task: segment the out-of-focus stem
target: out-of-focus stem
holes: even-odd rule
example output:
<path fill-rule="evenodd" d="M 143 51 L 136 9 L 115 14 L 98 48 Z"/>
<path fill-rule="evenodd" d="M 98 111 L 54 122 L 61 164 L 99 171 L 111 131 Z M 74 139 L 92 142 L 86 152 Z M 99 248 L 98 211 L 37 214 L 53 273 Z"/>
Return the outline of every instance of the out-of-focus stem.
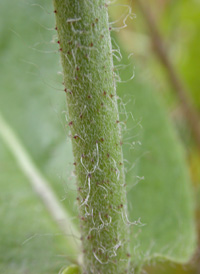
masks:
<path fill-rule="evenodd" d="M 137 3 L 141 11 L 148 26 L 151 36 L 152 41 L 154 48 L 155 53 L 158 57 L 163 65 L 166 69 L 169 79 L 174 90 L 180 101 L 183 113 L 190 127 L 197 144 L 200 150 L 200 118 L 189 96 L 189 92 L 186 90 L 185 86 L 176 71 L 173 65 L 168 56 L 166 47 L 164 45 L 163 40 L 159 32 L 155 22 L 151 14 L 148 9 L 144 5 L 142 0 L 136 0 Z"/>

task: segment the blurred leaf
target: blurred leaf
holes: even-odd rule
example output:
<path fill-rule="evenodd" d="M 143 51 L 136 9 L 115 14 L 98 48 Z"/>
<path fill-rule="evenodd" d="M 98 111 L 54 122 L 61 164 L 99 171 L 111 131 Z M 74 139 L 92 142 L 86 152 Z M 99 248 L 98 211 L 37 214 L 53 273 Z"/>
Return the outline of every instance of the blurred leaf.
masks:
<path fill-rule="evenodd" d="M 80 268 L 76 265 L 72 265 L 70 266 L 61 273 L 63 274 L 80 274 Z"/>
<path fill-rule="evenodd" d="M 56 226 L 40 201 L 33 191 L 27 179 L 19 169 L 17 164 L 13 156 L 5 147 L 0 144 L 0 184 L 1 188 L 0 201 L 1 207 L 0 212 L 1 226 L 0 235 L 1 239 L 0 252 L 0 273 L 5 273 L 9 274 L 18 273 L 16 274 L 28 273 L 32 274 L 39 273 L 58 273 L 59 269 L 68 261 L 66 256 L 67 250 L 67 241 L 57 228 Z"/>
<path fill-rule="evenodd" d="M 72 167 L 72 157 L 71 146 L 67 140 L 67 131 L 64 125 L 65 117 L 65 95 L 62 91 L 61 80 L 57 74 L 59 67 L 59 56 L 53 53 L 57 51 L 51 44 L 53 32 L 45 28 L 54 28 L 53 15 L 49 16 L 47 12 L 51 11 L 52 6 L 41 0 L 42 10 L 39 5 L 33 6 L 34 1 L 30 2 L 17 1 L 12 3 L 2 2 L 0 12 L 0 34 L 1 38 L 0 55 L 2 62 L 0 75 L 1 91 L 0 109 L 5 121 L 6 126 L 11 128 L 11 132 L 18 137 L 23 149 L 27 154 L 31 161 L 36 164 L 38 170 L 45 178 L 56 193 L 59 201 L 74 216 L 77 208 L 73 205 L 75 200 L 74 181 L 71 175 Z M 70 235 L 63 235 L 32 188 L 29 181 L 20 165 L 20 161 L 16 161 L 14 154 L 10 152 L 0 137 L 0 183 L 1 187 L 0 202 L 1 206 L 0 215 L 2 222 L 0 233 L 1 242 L 0 251 L 0 273 L 30 273 L 57 273 L 64 265 L 68 264 L 68 255 L 71 256 L 72 250 L 68 240 L 74 237 Z M 5 129 L 1 126 L 0 131 Z"/>
<path fill-rule="evenodd" d="M 124 157 L 128 161 L 126 179 L 129 191 L 128 193 L 129 211 L 130 220 L 135 221 L 141 218 L 141 222 L 146 225 L 131 226 L 131 240 L 133 261 L 138 264 L 156 258 L 161 259 L 165 259 L 181 263 L 186 263 L 191 257 L 195 249 L 196 234 L 195 230 L 193 206 L 193 199 L 191 191 L 190 179 L 183 149 L 170 122 L 166 111 L 165 106 L 159 97 L 159 94 L 153 91 L 141 70 L 137 70 L 135 79 L 124 84 L 119 84 L 118 93 L 123 99 L 126 106 L 126 114 L 129 118 L 126 124 L 127 128 L 124 135 Z M 124 65 L 129 63 L 129 74 L 132 75 L 131 61 L 123 60 Z M 122 79 L 127 79 L 127 69 L 121 73 Z"/>
<path fill-rule="evenodd" d="M 0 56 L 2 63 L 0 76 L 1 88 L 1 98 L 0 102 L 1 112 L 7 123 L 19 138 L 24 147 L 28 151 L 31 158 L 48 181 L 62 204 L 73 216 L 77 216 L 75 201 L 76 194 L 74 182 L 71 145 L 68 141 L 65 117 L 66 108 L 65 103 L 65 95 L 61 86 L 62 78 L 56 73 L 60 68 L 56 45 L 50 43 L 53 34 L 54 24 L 51 4 L 44 0 L 39 2 L 41 6 L 31 6 L 34 1 L 26 2 L 20 1 L 12 2 L 12 9 L 9 1 L 2 1 L 0 12 L 0 31 L 1 35 Z M 126 114 L 133 113 L 134 121 L 130 118 L 127 123 L 127 129 L 124 139 L 124 147 L 125 157 L 130 163 L 128 167 L 127 180 L 129 191 L 128 195 L 130 214 L 130 220 L 134 221 L 141 217 L 141 221 L 147 225 L 131 228 L 132 248 L 131 252 L 134 260 L 137 264 L 155 257 L 166 258 L 183 263 L 189 259 L 194 249 L 195 235 L 193 219 L 193 208 L 189 184 L 189 179 L 182 149 L 169 122 L 163 105 L 149 87 L 145 78 L 140 71 L 140 76 L 128 83 L 119 85 L 119 92 L 126 104 L 131 98 L 131 103 L 126 105 Z M 44 206 L 32 190 L 29 182 L 5 145 L 1 144 L 0 162 L 1 206 L 0 217 L 4 224 L 0 231 L 0 236 L 3 240 L 0 247 L 0 273 L 56 273 L 62 266 L 66 265 L 70 248 L 64 235 L 58 233 L 58 229 L 47 212 Z M 127 79 L 126 71 L 121 76 Z M 144 176 L 144 181 L 136 182 Z M 73 221 L 77 223 L 78 218 Z"/>

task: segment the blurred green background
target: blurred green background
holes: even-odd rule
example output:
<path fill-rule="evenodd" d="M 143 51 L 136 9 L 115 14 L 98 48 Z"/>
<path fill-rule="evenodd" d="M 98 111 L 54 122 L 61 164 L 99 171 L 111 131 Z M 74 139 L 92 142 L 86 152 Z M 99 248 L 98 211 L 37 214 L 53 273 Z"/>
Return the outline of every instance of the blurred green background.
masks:
<path fill-rule="evenodd" d="M 67 111 L 63 89 L 61 67 L 59 63 L 59 58 L 52 3 L 48 1 L 19 0 L 13 2 L 4 0 L 0 4 L 0 58 L 1 62 L 0 73 L 0 114 L 9 128 L 30 156 L 40 173 L 44 176 L 55 193 L 59 202 L 67 208 L 74 222 L 79 223 L 76 217 L 76 190 L 74 184 L 73 161 L 68 130 L 66 126 L 66 117 Z M 58 273 L 61 268 L 69 263 L 67 254 L 72 252 L 68 246 L 68 237 L 65 238 L 37 195 L 32 189 L 30 183 L 8 145 L 0 139 L 0 183 L 1 187 L 0 198 L 0 215 L 1 223 L 0 236 L 1 240 L 0 251 L 0 273 L 31 273 Z M 153 39 L 147 19 L 136 1 L 113 1 L 109 8 L 111 25 L 113 29 L 113 41 L 117 41 L 124 55 L 131 54 L 129 59 L 133 64 L 127 73 L 125 68 L 121 73 L 124 84 L 123 89 L 128 89 L 128 80 L 132 75 L 133 69 L 136 77 L 131 83 L 141 94 L 150 88 L 163 104 L 164 110 L 176 131 L 178 143 L 183 144 L 194 193 L 197 232 L 199 230 L 200 202 L 200 147 L 193 134 L 192 127 L 185 117 L 180 99 L 168 76 L 167 71 L 153 46 Z M 149 0 L 144 2 L 147 12 L 153 16 L 154 26 L 159 30 L 161 42 L 165 45 L 165 51 L 188 96 L 192 102 L 192 108 L 200 116 L 200 86 L 199 67 L 200 53 L 199 49 L 200 41 L 200 2 L 196 0 L 187 1 L 155 0 Z M 180 265 L 162 260 L 156 263 L 152 261 L 145 269 L 146 273 L 191 273 L 196 274 L 200 273 L 200 255 L 198 247 L 189 264 Z M 128 18 L 123 22 L 129 11 L 130 5 L 136 17 L 130 14 L 134 19 Z M 142 154 L 137 143 L 136 153 L 138 158 Z M 142 109 L 142 100 L 138 109 Z"/>

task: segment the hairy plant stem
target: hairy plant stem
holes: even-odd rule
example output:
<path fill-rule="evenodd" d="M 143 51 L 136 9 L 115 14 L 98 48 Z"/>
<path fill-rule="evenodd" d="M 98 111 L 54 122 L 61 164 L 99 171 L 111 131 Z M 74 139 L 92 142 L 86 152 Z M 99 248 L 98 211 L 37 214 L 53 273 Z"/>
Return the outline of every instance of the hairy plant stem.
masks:
<path fill-rule="evenodd" d="M 63 69 L 65 90 L 67 98 L 69 125 L 71 133 L 74 157 L 74 163 L 77 180 L 79 212 L 83 253 L 83 273 L 117 274 L 128 273 L 129 256 L 128 251 L 128 236 L 127 205 L 126 198 L 121 135 L 116 93 L 114 68 L 112 57 L 112 50 L 106 0 L 54 0 L 56 25 Z"/>

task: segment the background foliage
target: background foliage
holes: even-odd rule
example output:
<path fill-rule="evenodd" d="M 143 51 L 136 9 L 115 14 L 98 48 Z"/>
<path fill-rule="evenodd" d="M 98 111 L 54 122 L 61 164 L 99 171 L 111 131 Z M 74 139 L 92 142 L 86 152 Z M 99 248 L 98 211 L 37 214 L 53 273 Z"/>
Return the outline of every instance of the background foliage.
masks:
<path fill-rule="evenodd" d="M 195 207 L 198 216 L 199 208 L 199 183 L 200 179 L 199 162 L 199 152 L 191 133 L 190 126 L 186 121 L 181 111 L 180 103 L 166 76 L 166 72 L 156 55 L 152 50 L 151 39 L 145 20 L 136 2 L 129 2 L 138 19 L 128 20 L 126 28 L 113 33 L 113 40 L 120 44 L 123 58 L 120 63 L 128 66 L 120 71 L 120 77 L 126 82 L 118 84 L 118 93 L 127 107 L 124 113 L 124 105 L 119 101 L 122 121 L 127 128 L 124 132 L 124 148 L 125 158 L 130 163 L 126 164 L 130 216 L 130 220 L 138 220 L 141 216 L 141 221 L 146 226 L 133 226 L 132 241 L 136 247 L 132 251 L 136 262 L 148 261 L 153 257 L 159 257 L 160 262 L 166 257 L 184 264 L 193 253 L 195 244 L 195 232 L 192 211 L 193 204 L 191 195 L 190 181 L 194 189 Z M 0 75 L 1 91 L 0 109 L 3 118 L 23 147 L 27 151 L 40 173 L 44 175 L 62 205 L 68 210 L 72 217 L 76 215 L 75 191 L 71 148 L 68 128 L 66 126 L 66 112 L 65 95 L 63 91 L 57 47 L 53 13 L 51 2 L 19 1 L 11 4 L 8 0 L 1 3 L 0 16 L 0 57 L 2 62 Z M 57 273 L 63 266 L 68 264 L 68 254 L 72 252 L 68 243 L 69 237 L 65 237 L 53 220 L 38 196 L 32 189 L 28 180 L 12 152 L 1 138 L 0 147 L 0 179 L 1 189 L 0 200 L 1 206 L 0 213 L 2 224 L 0 235 L 2 242 L 0 248 L 0 273 Z M 200 109 L 198 66 L 199 52 L 200 5 L 198 1 L 170 1 L 150 0 L 148 4 L 165 43 L 171 60 L 176 70 L 188 88 L 188 95 L 192 98 L 195 108 Z M 186 267 L 169 263 L 150 264 L 146 269 L 148 273 L 199 273 L 199 254 L 197 253 Z M 109 8 L 112 22 L 117 20 L 114 26 L 119 27 L 123 24 L 123 20 L 118 20 L 122 11 L 127 13 L 127 7 L 118 5 L 117 1 Z M 127 81 L 132 75 L 134 66 L 135 78 L 131 81 Z M 130 58 L 126 57 L 132 52 L 135 54 Z M 186 164 L 190 170 L 189 176 Z M 74 222 L 79 222 L 75 217 Z"/>

